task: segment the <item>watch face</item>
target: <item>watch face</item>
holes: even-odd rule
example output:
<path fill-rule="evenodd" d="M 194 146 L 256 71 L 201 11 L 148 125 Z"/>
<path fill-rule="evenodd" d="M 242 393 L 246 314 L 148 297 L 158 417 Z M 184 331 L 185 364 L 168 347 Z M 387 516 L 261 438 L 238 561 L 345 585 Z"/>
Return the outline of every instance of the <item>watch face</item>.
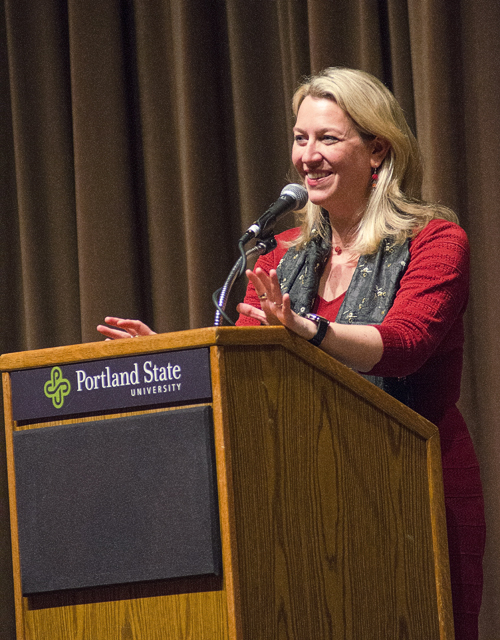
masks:
<path fill-rule="evenodd" d="M 309 319 L 317 324 L 321 321 L 321 317 L 316 314 L 312 313 L 308 313 L 305 317 L 308 319 Z"/>
<path fill-rule="evenodd" d="M 312 321 L 317 325 L 318 325 L 323 322 L 325 322 L 329 324 L 329 321 L 321 316 L 318 315 L 313 313 L 309 313 L 304 316 Z"/>

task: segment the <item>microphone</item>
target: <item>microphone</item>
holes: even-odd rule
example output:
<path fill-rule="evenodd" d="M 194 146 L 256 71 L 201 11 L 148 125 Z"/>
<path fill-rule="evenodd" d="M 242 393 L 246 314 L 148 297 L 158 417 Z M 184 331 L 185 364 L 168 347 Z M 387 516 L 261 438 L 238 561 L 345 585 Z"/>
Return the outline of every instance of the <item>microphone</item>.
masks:
<path fill-rule="evenodd" d="M 279 198 L 267 210 L 258 220 L 251 225 L 240 239 L 239 244 L 245 244 L 253 238 L 263 238 L 271 233 L 276 222 L 284 215 L 292 211 L 303 208 L 306 204 L 308 199 L 308 194 L 306 189 L 302 186 L 298 184 L 289 184 L 282 190 Z"/>

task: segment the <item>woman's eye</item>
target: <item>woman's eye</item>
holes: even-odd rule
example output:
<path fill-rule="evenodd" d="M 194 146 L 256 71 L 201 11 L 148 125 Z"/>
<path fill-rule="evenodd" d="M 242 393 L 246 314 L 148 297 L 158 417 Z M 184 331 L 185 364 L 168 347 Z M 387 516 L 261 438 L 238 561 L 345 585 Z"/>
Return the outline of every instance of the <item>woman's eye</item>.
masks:
<path fill-rule="evenodd" d="M 302 135 L 296 134 L 294 137 L 294 141 L 298 144 L 302 144 L 305 143 L 305 137 Z"/>
<path fill-rule="evenodd" d="M 337 137 L 329 135 L 324 135 L 323 137 L 323 141 L 327 144 L 332 144 L 338 142 L 339 140 Z"/>

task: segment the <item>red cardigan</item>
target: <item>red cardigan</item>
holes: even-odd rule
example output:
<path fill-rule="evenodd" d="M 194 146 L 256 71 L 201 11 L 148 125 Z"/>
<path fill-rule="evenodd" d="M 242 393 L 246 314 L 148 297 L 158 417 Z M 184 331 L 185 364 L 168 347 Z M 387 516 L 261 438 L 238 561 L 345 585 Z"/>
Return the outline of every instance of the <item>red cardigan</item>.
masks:
<path fill-rule="evenodd" d="M 458 225 L 444 220 L 433 220 L 410 242 L 410 263 L 403 277 L 393 305 L 381 324 L 376 326 L 382 337 L 384 349 L 382 359 L 369 373 L 373 375 L 393 377 L 412 376 L 412 384 L 417 386 L 418 411 L 436 423 L 440 421 L 444 409 L 456 404 L 460 393 L 464 335 L 463 318 L 467 303 L 469 282 L 469 248 L 466 234 Z M 260 257 L 256 265 L 268 272 L 277 266 L 287 249 L 286 243 L 298 235 L 299 229 L 292 229 L 277 236 L 278 248 L 268 255 Z M 315 311 L 333 321 L 343 300 L 345 294 L 328 304 L 318 296 L 314 306 Z M 244 301 L 260 308 L 256 292 L 250 282 Z M 240 326 L 259 324 L 256 320 L 241 315 L 236 324 Z"/>

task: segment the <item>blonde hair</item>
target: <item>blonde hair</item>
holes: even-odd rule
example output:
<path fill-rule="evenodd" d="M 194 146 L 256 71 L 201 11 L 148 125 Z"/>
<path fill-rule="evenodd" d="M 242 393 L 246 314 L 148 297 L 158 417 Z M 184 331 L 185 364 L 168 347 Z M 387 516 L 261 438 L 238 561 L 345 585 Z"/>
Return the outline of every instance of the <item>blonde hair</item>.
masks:
<path fill-rule="evenodd" d="M 368 141 L 379 137 L 390 143 L 390 149 L 377 171 L 378 177 L 376 187 L 372 189 L 365 211 L 360 221 L 350 248 L 362 255 L 376 252 L 382 239 L 388 237 L 398 244 L 415 234 L 434 218 L 442 218 L 455 222 L 459 221 L 454 212 L 441 205 L 426 203 L 421 200 L 422 162 L 418 144 L 407 123 L 401 107 L 391 92 L 375 77 L 363 71 L 339 67 L 331 67 L 307 79 L 296 91 L 293 98 L 293 110 L 296 117 L 303 99 L 307 96 L 332 100 L 344 111 L 363 140 Z M 300 248 L 318 231 L 325 239 L 330 239 L 330 229 L 320 207 L 309 202 L 302 215 L 302 226 L 300 235 L 293 244 Z"/>

